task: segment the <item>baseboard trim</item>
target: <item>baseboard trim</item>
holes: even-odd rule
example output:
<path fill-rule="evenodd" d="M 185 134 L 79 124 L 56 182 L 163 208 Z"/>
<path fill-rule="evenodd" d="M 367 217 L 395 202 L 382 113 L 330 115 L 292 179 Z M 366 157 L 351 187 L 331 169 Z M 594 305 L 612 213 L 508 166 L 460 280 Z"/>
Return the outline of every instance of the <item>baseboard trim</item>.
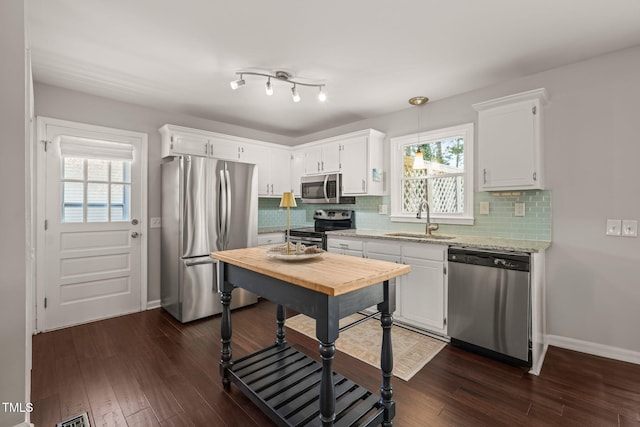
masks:
<path fill-rule="evenodd" d="M 147 303 L 147 310 L 149 310 L 159 308 L 161 307 L 161 300 L 159 299 L 155 300 L 149 301 Z"/>
<path fill-rule="evenodd" d="M 534 364 L 529 371 L 530 374 L 534 375 L 539 376 L 543 366 L 544 360 L 546 356 L 548 348 L 548 344 L 546 342 L 543 346 L 542 353 L 537 356 L 537 360 L 533 362 L 535 363 Z"/>
<path fill-rule="evenodd" d="M 19 424 L 18 424 L 12 427 L 35 427 L 34 424 L 26 422 L 24 422 Z"/>
<path fill-rule="evenodd" d="M 558 347 L 581 352 L 593 355 L 636 364 L 640 364 L 640 352 L 630 350 L 611 346 L 559 336 L 551 335 L 546 335 L 546 344 Z"/>

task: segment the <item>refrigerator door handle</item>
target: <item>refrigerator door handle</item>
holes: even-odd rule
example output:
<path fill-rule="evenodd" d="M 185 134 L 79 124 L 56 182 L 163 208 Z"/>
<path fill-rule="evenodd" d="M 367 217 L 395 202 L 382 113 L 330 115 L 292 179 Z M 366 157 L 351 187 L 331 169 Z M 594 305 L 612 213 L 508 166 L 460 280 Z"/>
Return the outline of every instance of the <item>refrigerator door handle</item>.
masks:
<path fill-rule="evenodd" d="M 228 209 L 227 207 L 226 188 L 224 171 L 220 170 L 219 192 L 218 209 L 218 218 L 217 222 L 218 236 L 218 245 L 220 250 L 225 250 L 225 245 L 226 223 L 227 223 L 226 216 Z"/>
<path fill-rule="evenodd" d="M 185 261 L 185 266 L 188 267 L 199 265 L 212 264 L 217 264 L 217 260 L 211 259 L 200 259 L 196 261 Z"/>
<path fill-rule="evenodd" d="M 225 249 L 228 245 L 229 241 L 229 231 L 231 227 L 231 192 L 232 192 L 230 176 L 228 171 L 225 167 L 225 182 L 226 188 L 225 192 L 226 200 L 226 205 L 227 209 L 225 219 L 226 220 L 225 227 L 224 241 Z"/>

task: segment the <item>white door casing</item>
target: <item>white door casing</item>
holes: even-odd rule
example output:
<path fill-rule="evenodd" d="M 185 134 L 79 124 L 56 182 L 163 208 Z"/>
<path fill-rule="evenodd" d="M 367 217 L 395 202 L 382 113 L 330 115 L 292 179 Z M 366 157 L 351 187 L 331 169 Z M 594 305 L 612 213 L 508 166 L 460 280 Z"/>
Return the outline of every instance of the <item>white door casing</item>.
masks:
<path fill-rule="evenodd" d="M 38 202 L 36 303 L 37 309 L 36 330 L 45 331 L 146 309 L 147 297 L 147 134 L 38 117 L 37 198 Z M 71 199 L 67 197 L 63 206 L 63 193 L 76 195 Z M 130 174 L 126 166 L 130 161 Z"/>

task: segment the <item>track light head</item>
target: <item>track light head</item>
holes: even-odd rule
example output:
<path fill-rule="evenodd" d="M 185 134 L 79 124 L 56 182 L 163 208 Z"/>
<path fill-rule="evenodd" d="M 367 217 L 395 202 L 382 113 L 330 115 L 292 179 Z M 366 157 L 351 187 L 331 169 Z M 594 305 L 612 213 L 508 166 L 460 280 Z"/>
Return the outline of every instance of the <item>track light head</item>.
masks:
<path fill-rule="evenodd" d="M 240 79 L 230 82 L 230 85 L 233 90 L 236 90 L 241 86 L 245 84 L 245 79 L 244 81 L 243 76 L 241 73 L 240 78 Z"/>
<path fill-rule="evenodd" d="M 292 98 L 295 103 L 299 102 L 301 99 L 296 87 L 296 84 L 294 84 L 292 88 Z"/>
<path fill-rule="evenodd" d="M 326 91 L 325 93 L 322 86 L 319 87 L 318 100 L 321 102 L 325 102 L 327 98 Z"/>
<path fill-rule="evenodd" d="M 270 96 L 273 95 L 273 88 L 269 77 L 267 82 L 266 83 L 265 89 L 266 95 Z"/>

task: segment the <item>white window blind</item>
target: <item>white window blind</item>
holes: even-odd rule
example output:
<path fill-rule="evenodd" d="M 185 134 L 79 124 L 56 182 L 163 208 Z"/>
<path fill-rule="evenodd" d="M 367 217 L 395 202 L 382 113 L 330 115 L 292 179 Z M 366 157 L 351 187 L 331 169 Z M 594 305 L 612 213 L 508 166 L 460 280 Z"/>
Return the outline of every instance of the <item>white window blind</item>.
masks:
<path fill-rule="evenodd" d="M 133 160 L 133 146 L 129 144 L 91 139 L 66 136 L 60 136 L 60 153 L 61 157 L 75 157 L 89 159 L 114 160 Z"/>

